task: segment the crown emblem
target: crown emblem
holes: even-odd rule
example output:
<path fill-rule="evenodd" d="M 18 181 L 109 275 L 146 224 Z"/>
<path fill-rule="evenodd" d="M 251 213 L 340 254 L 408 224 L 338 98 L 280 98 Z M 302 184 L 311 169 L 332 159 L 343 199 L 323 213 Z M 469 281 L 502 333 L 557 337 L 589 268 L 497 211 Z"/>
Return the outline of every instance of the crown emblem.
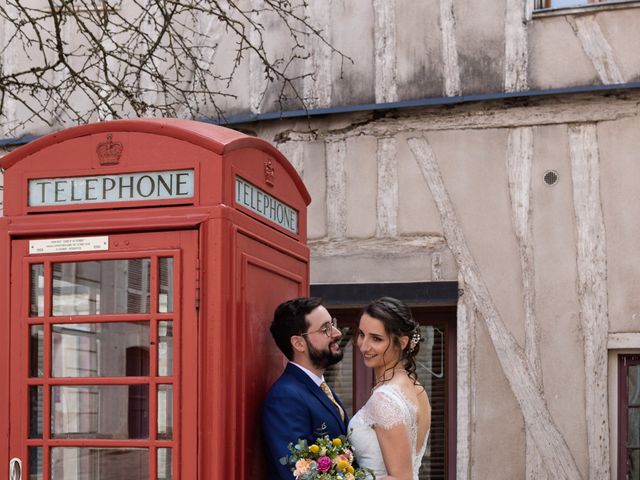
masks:
<path fill-rule="evenodd" d="M 275 169 L 273 166 L 271 159 L 267 159 L 264 163 L 264 167 L 265 179 L 266 184 L 272 187 L 274 186 L 275 176 Z"/>
<path fill-rule="evenodd" d="M 96 149 L 97 154 L 101 165 L 113 165 L 118 164 L 123 150 L 124 148 L 122 142 L 113 141 L 113 136 L 110 132 L 107 136 L 107 141 L 99 143 Z"/>

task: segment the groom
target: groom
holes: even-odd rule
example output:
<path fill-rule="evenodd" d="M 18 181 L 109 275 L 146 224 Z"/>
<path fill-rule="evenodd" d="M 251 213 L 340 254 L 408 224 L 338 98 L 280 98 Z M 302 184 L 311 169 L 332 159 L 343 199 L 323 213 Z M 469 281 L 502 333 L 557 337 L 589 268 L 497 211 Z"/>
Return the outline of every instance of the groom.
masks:
<path fill-rule="evenodd" d="M 299 439 L 306 439 L 310 444 L 318 437 L 328 435 L 332 438 L 346 434 L 348 420 L 346 410 L 333 391 L 325 384 L 323 375 L 327 367 L 340 361 L 344 355 L 338 344 L 342 335 L 336 322 L 318 298 L 304 298 L 288 300 L 277 308 L 270 329 L 276 344 L 289 361 L 285 370 L 269 391 L 264 406 L 262 421 L 263 434 L 267 445 L 267 454 L 270 480 L 293 480 L 290 466 L 281 464 L 280 459 L 290 454 L 288 443 L 297 443 Z"/>

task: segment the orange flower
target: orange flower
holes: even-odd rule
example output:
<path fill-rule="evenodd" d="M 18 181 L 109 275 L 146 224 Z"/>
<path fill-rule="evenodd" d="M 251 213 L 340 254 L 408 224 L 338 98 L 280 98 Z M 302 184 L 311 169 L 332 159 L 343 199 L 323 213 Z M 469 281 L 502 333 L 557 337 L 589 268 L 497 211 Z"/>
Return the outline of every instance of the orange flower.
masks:
<path fill-rule="evenodd" d="M 342 446 L 342 442 L 340 438 L 334 438 L 332 442 L 333 446 L 339 447 Z"/>

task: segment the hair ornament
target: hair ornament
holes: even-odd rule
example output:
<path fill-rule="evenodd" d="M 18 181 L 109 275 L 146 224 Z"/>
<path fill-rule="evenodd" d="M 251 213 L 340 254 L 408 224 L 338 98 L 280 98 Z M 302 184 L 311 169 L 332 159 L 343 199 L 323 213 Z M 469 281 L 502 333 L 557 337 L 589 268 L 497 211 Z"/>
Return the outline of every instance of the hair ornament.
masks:
<path fill-rule="evenodd" d="M 409 346 L 409 352 L 413 352 L 421 340 L 421 336 L 419 330 L 416 329 L 414 333 L 412 335 L 410 339 Z"/>

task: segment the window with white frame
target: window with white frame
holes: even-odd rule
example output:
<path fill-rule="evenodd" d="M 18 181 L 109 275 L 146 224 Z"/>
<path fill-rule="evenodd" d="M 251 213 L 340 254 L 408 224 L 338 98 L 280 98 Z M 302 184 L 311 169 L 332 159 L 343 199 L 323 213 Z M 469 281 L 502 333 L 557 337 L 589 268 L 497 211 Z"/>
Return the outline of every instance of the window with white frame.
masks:
<path fill-rule="evenodd" d="M 536 9 L 559 8 L 569 8 L 593 5 L 601 4 L 624 3 L 628 3 L 633 0 L 535 0 Z"/>

